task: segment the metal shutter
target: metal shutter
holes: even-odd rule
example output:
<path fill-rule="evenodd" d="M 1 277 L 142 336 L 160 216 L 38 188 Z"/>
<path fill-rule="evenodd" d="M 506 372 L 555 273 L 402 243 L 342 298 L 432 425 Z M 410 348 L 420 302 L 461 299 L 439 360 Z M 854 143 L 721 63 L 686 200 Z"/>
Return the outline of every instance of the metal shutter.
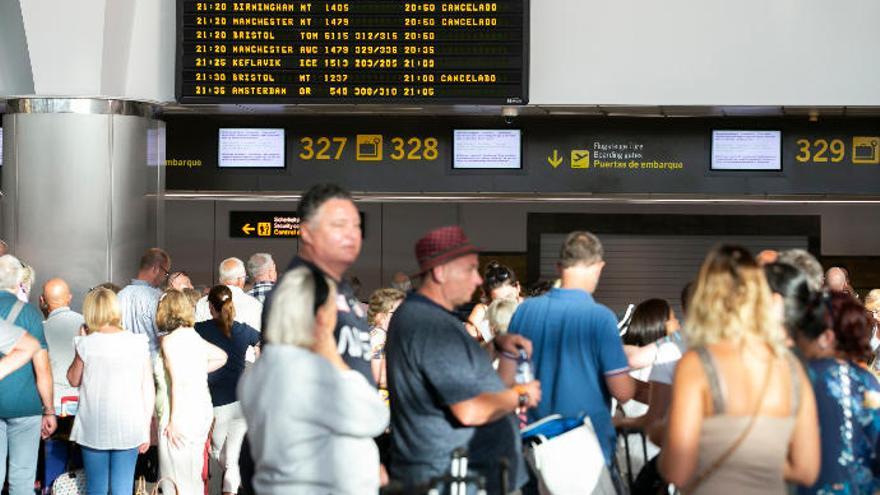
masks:
<path fill-rule="evenodd" d="M 755 254 L 765 249 L 783 250 L 793 248 L 807 249 L 808 241 L 807 236 L 726 236 L 722 238 L 715 236 L 688 236 L 620 235 L 608 234 L 599 236 L 605 250 L 606 266 L 595 295 L 597 300 L 619 313 L 625 310 L 629 303 L 637 304 L 645 299 L 654 298 L 665 298 L 680 316 L 680 293 L 685 284 L 695 279 L 699 268 L 708 251 L 720 242 L 742 245 Z M 540 276 L 542 280 L 557 278 L 556 265 L 560 248 L 567 234 L 542 234 Z"/>

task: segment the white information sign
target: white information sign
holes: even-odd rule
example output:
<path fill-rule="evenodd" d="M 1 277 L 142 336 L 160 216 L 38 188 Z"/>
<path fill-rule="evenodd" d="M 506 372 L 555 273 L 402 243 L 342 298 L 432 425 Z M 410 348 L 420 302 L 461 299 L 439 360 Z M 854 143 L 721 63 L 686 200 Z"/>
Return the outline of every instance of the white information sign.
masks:
<path fill-rule="evenodd" d="M 729 171 L 778 171 L 782 169 L 781 154 L 781 131 L 775 130 L 713 130 L 712 139 L 711 169 Z"/>
<path fill-rule="evenodd" d="M 503 129 L 501 130 L 454 130 L 453 143 L 453 169 L 520 169 L 522 165 L 521 131 L 517 129 Z"/>
<path fill-rule="evenodd" d="M 219 130 L 219 156 L 218 163 L 220 168 L 285 168 L 285 134 L 284 129 L 254 128 L 224 128 Z"/>

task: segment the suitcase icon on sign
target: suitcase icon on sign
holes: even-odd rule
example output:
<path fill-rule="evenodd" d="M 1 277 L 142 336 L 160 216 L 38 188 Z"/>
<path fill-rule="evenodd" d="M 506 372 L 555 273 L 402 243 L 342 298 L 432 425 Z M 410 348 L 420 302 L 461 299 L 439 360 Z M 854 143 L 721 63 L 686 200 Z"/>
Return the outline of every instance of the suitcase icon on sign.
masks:
<path fill-rule="evenodd" d="M 853 138 L 853 163 L 858 164 L 880 164 L 880 137 L 876 136 L 870 137 L 858 136 Z"/>

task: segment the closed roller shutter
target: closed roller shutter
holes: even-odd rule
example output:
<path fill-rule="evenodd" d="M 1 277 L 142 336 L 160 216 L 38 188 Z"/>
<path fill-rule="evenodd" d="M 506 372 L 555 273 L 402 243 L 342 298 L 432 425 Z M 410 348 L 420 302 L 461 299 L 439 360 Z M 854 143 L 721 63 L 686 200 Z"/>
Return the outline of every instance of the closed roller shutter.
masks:
<path fill-rule="evenodd" d="M 722 239 L 716 236 L 683 236 L 625 235 L 603 234 L 600 238 L 604 247 L 606 265 L 595 296 L 598 301 L 620 314 L 631 303 L 636 304 L 648 298 L 662 298 L 667 300 L 680 316 L 680 293 L 685 284 L 695 279 L 700 265 L 710 249 L 720 242 L 742 245 L 755 254 L 766 249 L 784 250 L 794 248 L 806 249 L 808 244 L 807 236 L 727 236 Z M 560 248 L 567 234 L 541 234 L 541 280 L 557 278 L 556 265 Z"/>

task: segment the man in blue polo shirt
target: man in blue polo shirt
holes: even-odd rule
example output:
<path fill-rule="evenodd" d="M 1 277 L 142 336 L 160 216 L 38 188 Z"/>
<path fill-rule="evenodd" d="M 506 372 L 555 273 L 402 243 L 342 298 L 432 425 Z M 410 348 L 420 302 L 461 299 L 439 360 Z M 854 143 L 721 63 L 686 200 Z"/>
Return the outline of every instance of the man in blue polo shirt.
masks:
<path fill-rule="evenodd" d="M 578 231 L 569 234 L 562 247 L 558 264 L 561 280 L 561 288 L 553 289 L 545 295 L 527 300 L 519 306 L 509 325 L 509 333 L 522 335 L 531 341 L 533 346 L 532 362 L 535 378 L 542 383 L 543 401 L 529 413 L 531 422 L 553 413 L 572 418 L 584 413 L 589 415 L 607 462 L 610 466 L 616 442 L 616 438 L 610 411 L 612 396 L 622 403 L 631 399 L 635 391 L 635 383 L 628 373 L 628 363 L 617 328 L 617 319 L 610 309 L 595 302 L 592 295 L 596 288 L 604 265 L 602 245 L 597 237 L 589 232 Z"/>
<path fill-rule="evenodd" d="M 20 302 L 16 296 L 21 279 L 22 263 L 11 255 L 0 256 L 0 318 L 22 328 L 39 341 L 41 348 L 34 356 L 32 361 L 0 381 L 0 485 L 7 478 L 10 495 L 33 494 L 40 438 L 46 438 L 53 433 L 56 427 L 55 411 L 53 405 L 53 381 L 40 311 L 33 305 Z"/>

